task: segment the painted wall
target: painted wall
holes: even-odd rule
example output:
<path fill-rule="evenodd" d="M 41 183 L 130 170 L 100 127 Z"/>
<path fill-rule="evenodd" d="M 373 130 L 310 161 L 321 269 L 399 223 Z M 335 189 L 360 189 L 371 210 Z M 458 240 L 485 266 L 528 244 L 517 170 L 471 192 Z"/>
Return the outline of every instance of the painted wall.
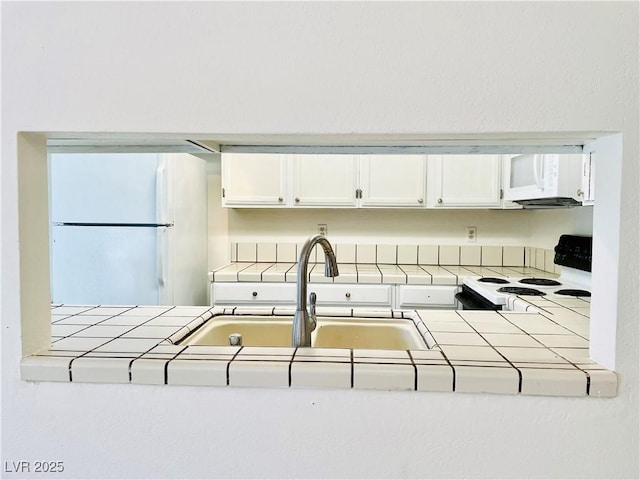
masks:
<path fill-rule="evenodd" d="M 551 477 L 638 478 L 638 116 L 638 5 L 634 3 L 481 3 L 203 3 L 2 3 L 2 461 L 50 459 L 65 461 L 67 478 L 350 477 Z M 618 397 L 609 400 L 389 392 L 229 389 L 33 383 L 19 381 L 20 313 L 31 297 L 39 302 L 46 285 L 19 286 L 16 132 L 26 131 L 274 133 L 446 133 L 593 131 L 623 132 L 622 199 L 619 281 L 618 321 L 616 363 L 621 385 Z M 594 211 L 594 235 L 607 216 Z M 36 163 L 44 152 L 24 146 Z M 32 251 L 29 237 L 22 237 L 21 250 Z M 46 261 L 46 253 L 33 259 L 33 266 Z"/>

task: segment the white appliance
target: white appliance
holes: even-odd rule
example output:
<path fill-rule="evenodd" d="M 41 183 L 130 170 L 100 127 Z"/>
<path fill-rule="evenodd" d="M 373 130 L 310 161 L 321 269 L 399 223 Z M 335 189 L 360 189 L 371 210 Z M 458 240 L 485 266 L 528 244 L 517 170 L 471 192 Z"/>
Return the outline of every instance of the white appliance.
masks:
<path fill-rule="evenodd" d="M 583 196 L 583 165 L 585 161 L 585 156 L 580 154 L 524 154 L 509 157 L 506 161 L 504 198 L 517 203 L 526 208 L 541 208 L 568 207 L 582 204 Z"/>
<path fill-rule="evenodd" d="M 502 267 L 496 270 L 496 275 L 464 278 L 462 289 L 456 296 L 463 309 L 474 310 L 503 310 L 508 304 L 508 299 L 513 296 L 519 296 L 525 299 L 540 296 L 552 301 L 567 297 L 586 298 L 591 296 L 591 291 L 592 237 L 569 235 L 561 235 L 555 249 L 554 263 L 560 266 L 561 272 L 560 277 L 550 274 L 542 273 L 538 270 L 527 267 Z"/>
<path fill-rule="evenodd" d="M 51 277 L 52 303 L 139 305 L 206 305 L 207 271 L 207 191 L 204 159 L 186 154 L 126 153 L 51 153 L 50 158 Z"/>

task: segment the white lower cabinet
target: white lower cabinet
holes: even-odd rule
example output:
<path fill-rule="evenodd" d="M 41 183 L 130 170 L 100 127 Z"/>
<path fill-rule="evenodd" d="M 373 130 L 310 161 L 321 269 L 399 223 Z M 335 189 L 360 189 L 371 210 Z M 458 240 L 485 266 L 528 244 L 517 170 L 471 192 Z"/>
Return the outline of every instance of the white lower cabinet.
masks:
<path fill-rule="evenodd" d="M 317 306 L 333 306 L 376 307 L 381 307 L 392 308 L 393 304 L 394 285 L 373 285 L 337 284 L 308 284 L 308 292 L 315 292 L 317 296 Z"/>
<path fill-rule="evenodd" d="M 397 285 L 397 308 L 401 309 L 410 308 L 433 308 L 437 307 L 444 308 L 452 308 L 456 307 L 456 302 L 455 295 L 460 288 L 457 286 L 425 286 L 403 285 Z"/>
<path fill-rule="evenodd" d="M 236 305 L 240 306 L 253 305 L 259 306 L 270 305 L 295 305 L 296 291 L 296 285 L 287 283 L 222 283 L 212 282 L 211 301 L 212 305 Z"/>
<path fill-rule="evenodd" d="M 424 286 L 381 284 L 377 285 L 343 284 L 319 284 L 309 283 L 307 292 L 316 292 L 318 306 L 340 307 L 413 309 L 418 308 L 456 308 L 455 294 L 458 290 L 457 286 Z M 211 304 L 223 306 L 229 305 L 238 306 L 296 306 L 296 283 L 285 283 L 213 282 L 211 286 Z"/>

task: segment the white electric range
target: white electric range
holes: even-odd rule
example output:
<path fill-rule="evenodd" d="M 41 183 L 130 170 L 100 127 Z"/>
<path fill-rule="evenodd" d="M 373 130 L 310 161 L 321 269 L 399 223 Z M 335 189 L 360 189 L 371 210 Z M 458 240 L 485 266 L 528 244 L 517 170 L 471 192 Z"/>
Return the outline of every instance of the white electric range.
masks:
<path fill-rule="evenodd" d="M 563 297 L 590 297 L 591 279 L 591 237 L 583 237 L 568 235 L 562 235 L 555 249 L 556 254 L 553 262 L 561 266 L 561 275 L 557 278 L 537 277 L 524 275 L 520 276 L 470 277 L 464 279 L 462 289 L 456 296 L 463 309 L 474 310 L 502 310 L 507 303 L 508 296 L 515 295 L 525 298 L 529 297 L 542 296 L 551 299 Z"/>

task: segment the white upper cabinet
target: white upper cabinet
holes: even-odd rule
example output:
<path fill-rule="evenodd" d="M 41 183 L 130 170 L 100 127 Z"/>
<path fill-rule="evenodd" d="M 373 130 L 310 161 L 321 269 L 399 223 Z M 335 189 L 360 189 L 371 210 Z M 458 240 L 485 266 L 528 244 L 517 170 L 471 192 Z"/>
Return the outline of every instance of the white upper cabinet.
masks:
<path fill-rule="evenodd" d="M 292 159 L 293 185 L 293 206 L 356 207 L 357 156 L 347 155 L 313 154 L 315 155 L 295 155 Z"/>
<path fill-rule="evenodd" d="M 426 155 L 365 155 L 360 157 L 359 172 L 360 205 L 364 207 L 424 207 L 426 195 Z"/>
<path fill-rule="evenodd" d="M 231 153 L 222 155 L 222 168 L 223 206 L 285 206 L 287 198 L 286 180 L 287 172 L 286 157 L 279 154 L 252 154 Z"/>
<path fill-rule="evenodd" d="M 490 207 L 501 208 L 501 173 L 502 155 L 476 155 L 468 154 L 466 155 L 430 155 L 428 159 L 429 199 L 429 207 L 453 207 L 457 208 Z"/>

